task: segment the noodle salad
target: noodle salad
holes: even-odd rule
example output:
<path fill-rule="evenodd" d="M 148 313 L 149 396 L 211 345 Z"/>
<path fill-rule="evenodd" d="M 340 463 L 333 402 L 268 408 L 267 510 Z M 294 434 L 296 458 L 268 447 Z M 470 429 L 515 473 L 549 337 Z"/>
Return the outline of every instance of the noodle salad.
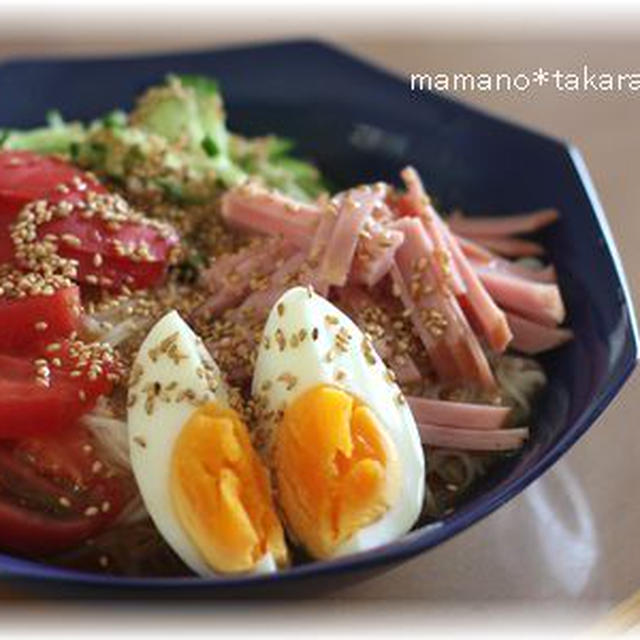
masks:
<path fill-rule="evenodd" d="M 90 123 L 67 122 L 55 111 L 41 128 L 0 132 L 0 550 L 55 564 L 123 575 L 215 575 L 278 572 L 295 563 L 319 561 L 381 546 L 453 511 L 475 481 L 527 443 L 532 404 L 547 380 L 535 355 L 561 346 L 572 338 L 554 267 L 547 263 L 535 233 L 558 220 L 557 210 L 549 209 L 500 217 L 438 212 L 415 168 L 405 167 L 398 181 L 356 185 L 332 194 L 315 165 L 294 156 L 292 142 L 273 135 L 250 138 L 228 131 L 220 88 L 209 77 L 169 75 L 163 84 L 145 90 L 130 113 L 114 111 Z"/>

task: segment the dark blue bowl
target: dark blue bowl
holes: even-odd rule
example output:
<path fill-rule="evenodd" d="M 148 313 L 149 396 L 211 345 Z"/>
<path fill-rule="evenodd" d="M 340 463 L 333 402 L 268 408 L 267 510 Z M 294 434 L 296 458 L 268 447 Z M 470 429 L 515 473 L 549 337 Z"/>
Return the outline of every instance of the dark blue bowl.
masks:
<path fill-rule="evenodd" d="M 605 216 L 579 153 L 569 145 L 487 115 L 436 94 L 410 92 L 408 83 L 331 47 L 312 42 L 295 42 L 185 54 L 99 59 L 13 61 L 0 67 L 0 126 L 26 127 L 41 123 L 46 109 L 57 107 L 67 118 L 89 119 L 115 107 L 129 108 L 136 94 L 171 71 L 209 74 L 221 80 L 232 129 L 249 134 L 277 133 L 297 140 L 300 154 L 313 159 L 337 186 L 382 179 L 395 180 L 399 170 L 409 162 L 418 168 L 428 188 L 446 208 L 459 207 L 468 212 L 510 212 L 555 205 L 562 213 L 561 222 L 546 231 L 542 239 L 558 271 L 576 340 L 543 359 L 550 381 L 533 425 L 533 438 L 524 451 L 494 470 L 458 510 L 440 522 L 415 531 L 396 543 L 348 558 L 298 566 L 277 575 L 214 580 L 197 578 L 134 579 L 75 572 L 0 554 L 0 573 L 43 587 L 50 593 L 66 587 L 109 591 L 109 595 L 129 589 L 184 595 L 282 593 L 283 589 L 330 587 L 359 579 L 437 545 L 492 512 L 522 490 L 558 459 L 591 425 L 616 395 L 636 364 L 638 335 L 632 306 L 621 264 Z"/>

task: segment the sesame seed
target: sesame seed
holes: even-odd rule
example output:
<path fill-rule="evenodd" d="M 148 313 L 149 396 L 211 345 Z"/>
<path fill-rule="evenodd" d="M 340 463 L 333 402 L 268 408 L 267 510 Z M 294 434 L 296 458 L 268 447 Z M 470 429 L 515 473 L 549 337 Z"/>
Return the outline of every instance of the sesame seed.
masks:
<path fill-rule="evenodd" d="M 34 327 L 36 331 L 41 332 L 46 331 L 48 328 L 48 323 L 44 321 L 39 321 L 34 324 Z"/>
<path fill-rule="evenodd" d="M 82 242 L 80 238 L 72 234 L 66 233 L 61 235 L 61 240 L 67 244 L 71 246 L 76 248 L 81 246 Z"/>
<path fill-rule="evenodd" d="M 70 500 L 66 497 L 64 496 L 60 496 L 62 497 L 59 497 L 58 501 L 60 505 L 66 508 L 70 508 L 71 504 Z"/>
<path fill-rule="evenodd" d="M 99 511 L 98 507 L 93 506 L 89 506 L 91 507 L 86 508 L 84 512 L 84 515 L 88 517 L 92 517 L 98 515 Z"/>
<path fill-rule="evenodd" d="M 277 380 L 281 382 L 285 383 L 286 390 L 288 391 L 294 388 L 298 380 L 295 376 L 288 372 L 284 372 L 278 376 Z"/>

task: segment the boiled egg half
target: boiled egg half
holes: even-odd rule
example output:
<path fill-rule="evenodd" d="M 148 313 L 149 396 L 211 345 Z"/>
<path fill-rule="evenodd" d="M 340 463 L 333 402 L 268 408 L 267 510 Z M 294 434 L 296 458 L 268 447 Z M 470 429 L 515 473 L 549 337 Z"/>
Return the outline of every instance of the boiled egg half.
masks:
<path fill-rule="evenodd" d="M 229 391 L 217 366 L 199 338 L 176 312 L 172 311 L 157 322 L 144 341 L 133 365 L 128 394 L 128 426 L 132 467 L 146 507 L 157 528 L 170 546 L 194 572 L 204 576 L 222 574 L 269 572 L 287 564 L 287 550 L 282 529 L 273 504 L 268 473 L 251 443 L 247 427 L 239 413 L 231 408 Z"/>
<path fill-rule="evenodd" d="M 425 460 L 414 418 L 394 378 L 361 330 L 341 311 L 309 288 L 297 287 L 287 291 L 274 306 L 267 320 L 257 358 L 252 389 L 259 416 L 259 439 L 276 484 L 276 498 L 290 537 L 316 558 L 330 558 L 377 547 L 396 539 L 409 531 L 418 518 L 423 504 L 425 485 Z"/>

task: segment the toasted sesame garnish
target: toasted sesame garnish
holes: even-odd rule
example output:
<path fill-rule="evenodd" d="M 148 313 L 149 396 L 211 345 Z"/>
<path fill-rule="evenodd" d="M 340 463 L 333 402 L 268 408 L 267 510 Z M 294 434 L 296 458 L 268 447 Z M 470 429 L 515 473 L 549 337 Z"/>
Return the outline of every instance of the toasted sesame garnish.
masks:
<path fill-rule="evenodd" d="M 448 325 L 448 321 L 443 314 L 435 309 L 423 309 L 420 313 L 421 318 L 429 332 L 435 337 L 438 338 L 442 336 Z"/>
<path fill-rule="evenodd" d="M 60 498 L 59 496 L 58 502 L 61 506 L 67 508 L 71 507 L 71 503 L 69 499 L 65 496 L 61 496 Z"/>
<path fill-rule="evenodd" d="M 146 448 L 147 444 L 145 439 L 143 437 L 138 435 L 139 436 L 134 436 L 133 440 L 136 444 L 142 448 Z"/>
<path fill-rule="evenodd" d="M 57 290 L 73 286 L 73 282 L 67 276 L 57 273 L 24 272 L 14 269 L 8 265 L 0 265 L 0 297 L 10 299 L 18 299 L 27 297 L 48 295 L 48 292 L 56 293 Z"/>
<path fill-rule="evenodd" d="M 34 324 L 34 326 L 35 330 L 39 332 L 43 332 L 47 330 L 48 328 L 48 323 L 44 321 L 39 321 Z"/>
<path fill-rule="evenodd" d="M 278 345 L 280 351 L 284 351 L 285 348 L 287 343 L 286 339 L 283 332 L 280 328 L 278 328 L 275 333 L 275 338 Z"/>
<path fill-rule="evenodd" d="M 99 514 L 99 510 L 98 508 L 94 506 L 89 506 L 91 507 L 86 508 L 84 512 L 84 515 L 88 517 L 93 517 Z"/>
<path fill-rule="evenodd" d="M 371 339 L 365 335 L 361 343 L 361 349 L 366 361 L 370 365 L 375 365 L 376 361 L 372 344 L 371 343 Z"/>
<path fill-rule="evenodd" d="M 294 388 L 298 381 L 297 377 L 288 372 L 284 372 L 277 377 L 277 381 L 285 383 L 286 390 L 288 391 Z"/>

